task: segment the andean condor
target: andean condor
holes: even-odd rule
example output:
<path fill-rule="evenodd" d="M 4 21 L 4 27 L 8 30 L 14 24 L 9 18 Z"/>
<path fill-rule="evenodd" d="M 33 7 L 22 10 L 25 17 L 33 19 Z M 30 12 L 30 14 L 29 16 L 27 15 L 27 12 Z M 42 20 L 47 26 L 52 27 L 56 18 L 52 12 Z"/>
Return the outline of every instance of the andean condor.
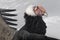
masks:
<path fill-rule="evenodd" d="M 16 32 L 12 40 L 57 40 L 59 39 L 48 37 L 45 35 L 47 26 L 46 27 L 46 23 L 43 21 L 42 16 L 44 16 L 46 12 L 46 11 L 40 4 L 36 6 L 34 5 L 32 5 L 28 6 L 24 14 L 25 22 L 25 24 L 20 30 Z"/>

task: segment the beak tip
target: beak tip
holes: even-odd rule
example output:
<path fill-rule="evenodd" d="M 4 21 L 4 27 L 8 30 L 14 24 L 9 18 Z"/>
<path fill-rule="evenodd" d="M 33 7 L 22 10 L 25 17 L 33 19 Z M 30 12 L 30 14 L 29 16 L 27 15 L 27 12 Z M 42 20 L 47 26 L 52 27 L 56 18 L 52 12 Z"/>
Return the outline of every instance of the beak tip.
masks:
<path fill-rule="evenodd" d="M 48 15 L 46 11 L 44 15 L 45 16 L 47 17 Z"/>

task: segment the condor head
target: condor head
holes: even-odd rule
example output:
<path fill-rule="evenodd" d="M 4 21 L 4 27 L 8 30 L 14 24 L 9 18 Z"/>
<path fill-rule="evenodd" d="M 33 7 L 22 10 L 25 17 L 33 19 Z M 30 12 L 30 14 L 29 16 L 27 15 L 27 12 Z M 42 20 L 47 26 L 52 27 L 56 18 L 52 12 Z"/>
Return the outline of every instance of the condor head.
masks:
<path fill-rule="evenodd" d="M 34 16 L 45 16 L 43 15 L 47 16 L 47 13 L 45 9 L 42 5 L 38 4 L 40 5 L 34 6 L 36 5 L 31 5 L 27 7 L 26 11 L 25 11 L 27 15 Z"/>

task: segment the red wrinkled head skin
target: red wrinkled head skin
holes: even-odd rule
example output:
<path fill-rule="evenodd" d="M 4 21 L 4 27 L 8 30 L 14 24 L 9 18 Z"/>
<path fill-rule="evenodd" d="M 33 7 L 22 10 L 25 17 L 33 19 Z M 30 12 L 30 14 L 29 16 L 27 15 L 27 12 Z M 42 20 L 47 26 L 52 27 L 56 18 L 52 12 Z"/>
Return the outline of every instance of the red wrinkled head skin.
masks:
<path fill-rule="evenodd" d="M 46 12 L 45 8 L 41 5 L 40 4 L 36 6 L 35 5 L 33 9 L 36 15 L 41 16 L 43 16 Z"/>

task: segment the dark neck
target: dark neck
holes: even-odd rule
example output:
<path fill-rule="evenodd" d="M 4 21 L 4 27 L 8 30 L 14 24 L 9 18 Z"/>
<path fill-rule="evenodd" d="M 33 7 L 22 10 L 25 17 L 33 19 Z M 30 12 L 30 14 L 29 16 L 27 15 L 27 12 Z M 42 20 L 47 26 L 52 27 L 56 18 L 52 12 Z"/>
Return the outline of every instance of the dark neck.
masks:
<path fill-rule="evenodd" d="M 45 22 L 43 21 L 41 16 L 30 16 L 26 14 L 24 16 L 25 20 L 25 24 L 26 22 L 25 27 L 27 27 L 26 31 L 27 30 L 30 32 L 36 33 L 36 32 L 41 34 L 42 32 L 39 32 L 42 30 L 43 31 L 43 28 L 45 31 L 46 27 Z"/>
<path fill-rule="evenodd" d="M 24 15 L 26 16 L 24 16 L 26 24 L 31 23 L 38 21 L 42 21 L 42 17 L 40 16 L 30 16 L 26 14 Z"/>

